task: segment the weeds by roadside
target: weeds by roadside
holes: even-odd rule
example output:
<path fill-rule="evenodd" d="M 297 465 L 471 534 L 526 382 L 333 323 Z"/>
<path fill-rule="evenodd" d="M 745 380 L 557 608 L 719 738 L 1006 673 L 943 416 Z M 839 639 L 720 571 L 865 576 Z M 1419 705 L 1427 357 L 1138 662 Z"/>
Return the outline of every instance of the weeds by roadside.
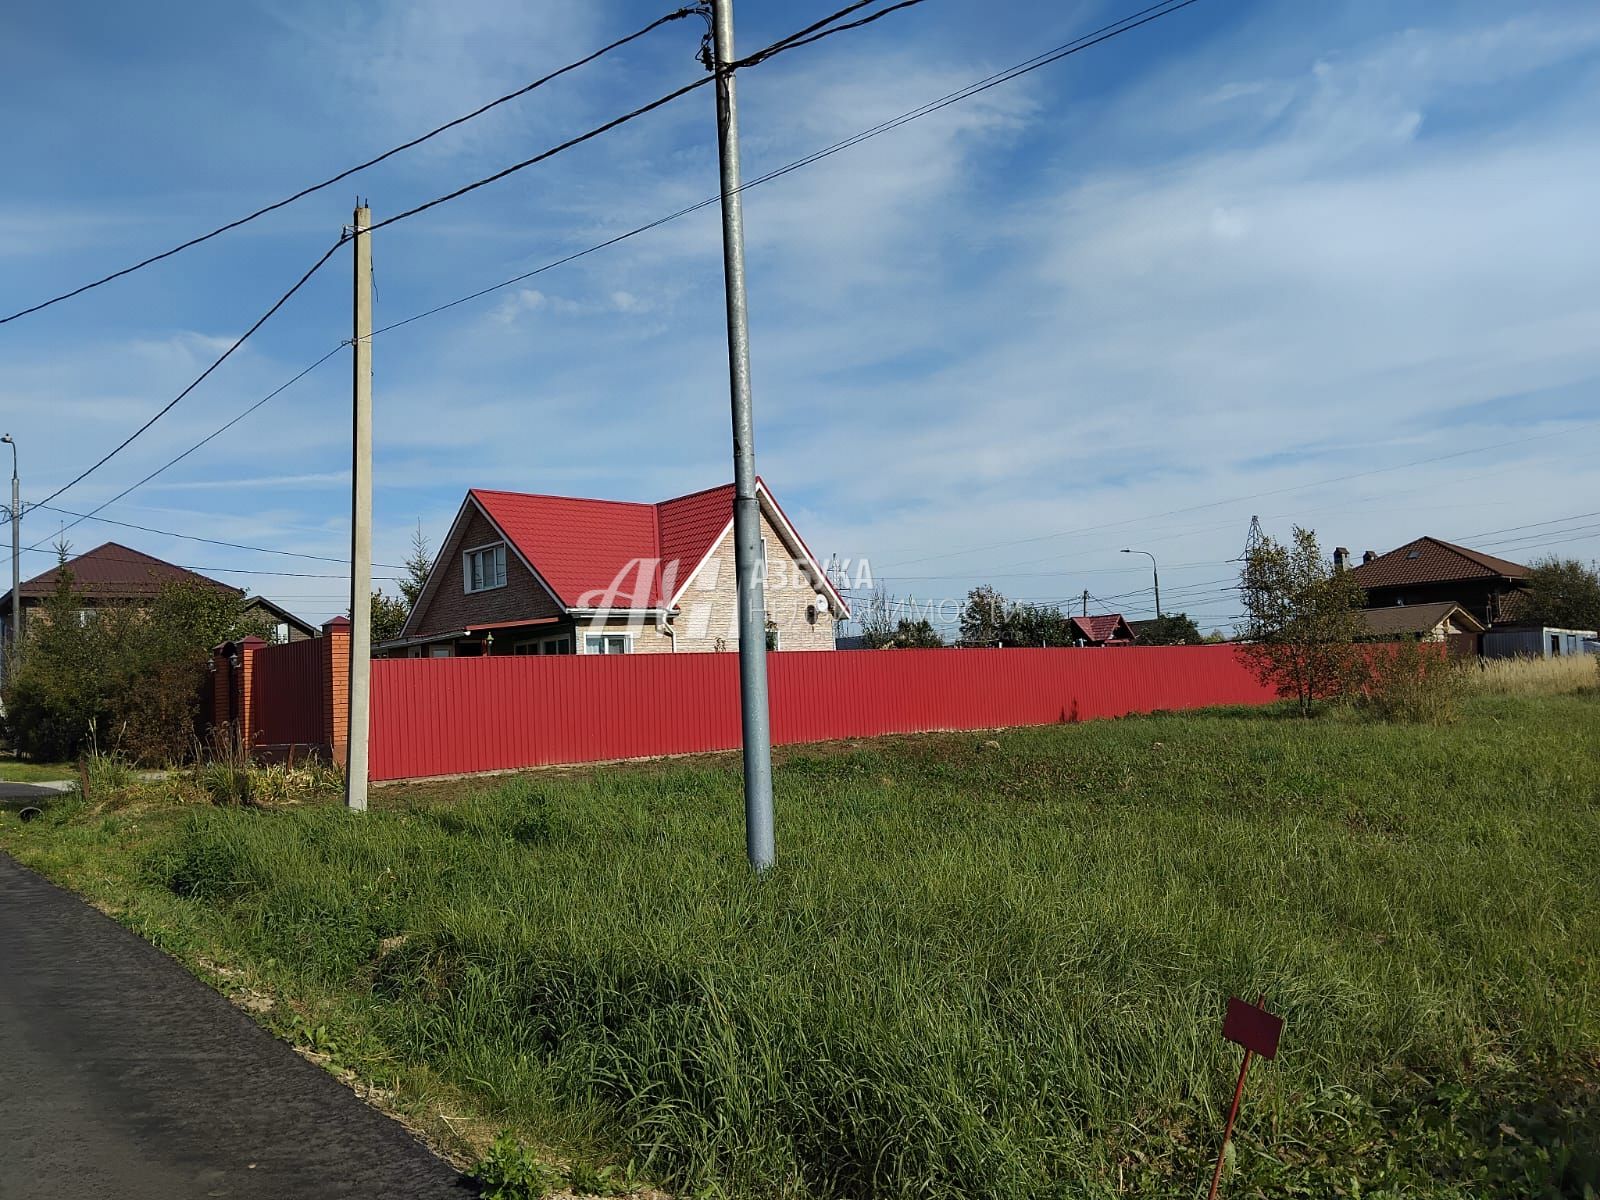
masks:
<path fill-rule="evenodd" d="M 1471 690 L 1481 694 L 1503 696 L 1548 696 L 1576 694 L 1591 691 L 1600 692 L 1600 655 L 1575 655 L 1549 658 L 1516 658 L 1489 660 L 1468 666 L 1466 673 Z"/>

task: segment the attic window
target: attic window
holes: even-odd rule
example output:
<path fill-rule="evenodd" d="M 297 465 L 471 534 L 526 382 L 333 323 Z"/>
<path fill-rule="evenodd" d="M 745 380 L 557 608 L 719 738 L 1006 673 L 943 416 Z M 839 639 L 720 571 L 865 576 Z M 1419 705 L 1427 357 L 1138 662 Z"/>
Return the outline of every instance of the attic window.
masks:
<path fill-rule="evenodd" d="M 465 593 L 472 593 L 506 586 L 506 545 L 502 542 L 466 551 L 463 556 L 463 580 Z"/>
<path fill-rule="evenodd" d="M 1408 552 L 1406 556 L 1407 560 L 1414 560 L 1420 558 L 1420 551 L 1415 549 Z"/>

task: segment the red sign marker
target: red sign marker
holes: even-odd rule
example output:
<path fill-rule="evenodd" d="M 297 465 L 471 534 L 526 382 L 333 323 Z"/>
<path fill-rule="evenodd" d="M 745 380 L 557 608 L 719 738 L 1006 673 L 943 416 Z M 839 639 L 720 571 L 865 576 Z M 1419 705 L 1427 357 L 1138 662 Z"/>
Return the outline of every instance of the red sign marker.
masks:
<path fill-rule="evenodd" d="M 1245 1081 L 1253 1055 L 1258 1054 L 1268 1059 L 1275 1058 L 1283 1026 L 1283 1019 L 1264 1010 L 1264 994 L 1253 1006 L 1236 997 L 1229 997 L 1222 1031 L 1225 1038 L 1242 1046 L 1245 1050 L 1209 1192 L 1209 1200 L 1216 1200 L 1227 1149 L 1241 1103 Z"/>
<path fill-rule="evenodd" d="M 1225 1038 L 1266 1059 L 1274 1059 L 1283 1027 L 1282 1018 L 1236 997 L 1229 997 L 1222 1031 Z"/>

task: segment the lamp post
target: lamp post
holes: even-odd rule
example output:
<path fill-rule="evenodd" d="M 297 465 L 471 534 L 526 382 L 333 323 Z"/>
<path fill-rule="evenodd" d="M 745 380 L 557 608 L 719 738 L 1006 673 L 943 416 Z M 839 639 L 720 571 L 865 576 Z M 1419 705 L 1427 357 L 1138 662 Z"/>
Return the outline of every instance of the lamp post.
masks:
<path fill-rule="evenodd" d="M 20 593 L 20 532 L 21 508 L 16 444 L 12 436 L 8 433 L 0 437 L 0 442 L 11 446 L 13 457 L 13 472 L 11 482 L 11 502 L 10 507 L 12 543 L 11 636 L 11 651 L 14 659 L 20 652 L 21 638 L 23 630 L 23 611 Z"/>
<path fill-rule="evenodd" d="M 1155 601 L 1156 614 L 1157 620 L 1162 617 L 1159 587 L 1159 578 L 1156 559 L 1154 555 L 1147 551 L 1125 548 L 1120 552 L 1134 554 L 1143 554 L 1151 559 Z"/>

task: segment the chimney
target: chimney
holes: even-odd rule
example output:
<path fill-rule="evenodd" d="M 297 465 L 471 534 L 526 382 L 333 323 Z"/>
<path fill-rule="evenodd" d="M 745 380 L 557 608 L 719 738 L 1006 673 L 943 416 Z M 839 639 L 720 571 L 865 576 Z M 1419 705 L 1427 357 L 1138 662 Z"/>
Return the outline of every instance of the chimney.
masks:
<path fill-rule="evenodd" d="M 1363 565 L 1370 563 L 1377 557 L 1375 551 L 1371 550 L 1366 550 L 1363 555 Z"/>
<path fill-rule="evenodd" d="M 1333 561 L 1335 570 L 1340 572 L 1345 571 L 1349 554 L 1349 550 L 1344 547 L 1336 547 L 1333 556 Z"/>

